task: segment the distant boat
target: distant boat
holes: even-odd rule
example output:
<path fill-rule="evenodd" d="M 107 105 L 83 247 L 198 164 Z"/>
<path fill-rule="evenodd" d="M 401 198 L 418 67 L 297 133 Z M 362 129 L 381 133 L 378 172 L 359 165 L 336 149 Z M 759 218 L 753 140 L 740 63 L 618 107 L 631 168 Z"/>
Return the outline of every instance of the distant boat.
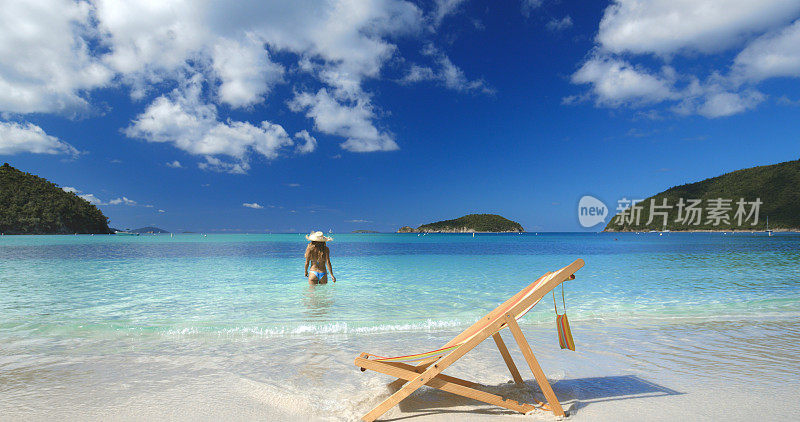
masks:
<path fill-rule="evenodd" d="M 138 236 L 141 234 L 132 232 L 126 231 L 119 231 L 119 230 L 114 233 L 114 234 L 118 235 L 129 236 Z"/>
<path fill-rule="evenodd" d="M 769 225 L 768 227 L 769 219 L 767 215 L 766 220 L 766 234 L 767 232 L 768 236 L 772 236 L 772 232 L 773 231 L 769 230 Z"/>

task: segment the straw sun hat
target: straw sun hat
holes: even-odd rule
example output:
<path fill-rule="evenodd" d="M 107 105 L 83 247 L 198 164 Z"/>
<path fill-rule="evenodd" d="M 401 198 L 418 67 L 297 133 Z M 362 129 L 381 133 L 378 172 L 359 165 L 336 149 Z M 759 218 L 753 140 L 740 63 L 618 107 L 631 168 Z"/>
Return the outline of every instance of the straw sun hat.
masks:
<path fill-rule="evenodd" d="M 311 232 L 310 234 L 306 235 L 305 236 L 306 239 L 310 241 L 317 242 L 324 242 L 331 241 L 334 239 L 331 237 L 324 236 L 323 232 L 319 231 L 315 231 L 317 232 Z"/>

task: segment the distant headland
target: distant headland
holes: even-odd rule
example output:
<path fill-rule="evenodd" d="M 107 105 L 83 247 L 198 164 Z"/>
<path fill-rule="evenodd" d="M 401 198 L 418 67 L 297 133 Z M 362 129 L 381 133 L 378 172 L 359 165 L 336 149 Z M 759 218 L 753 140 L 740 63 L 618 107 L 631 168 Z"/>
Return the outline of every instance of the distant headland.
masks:
<path fill-rule="evenodd" d="M 97 207 L 74 193 L 65 191 L 46 179 L 19 170 L 6 163 L 0 166 L 0 232 L 7 234 L 109 234 L 108 219 Z"/>
<path fill-rule="evenodd" d="M 405 226 L 400 228 L 396 233 L 464 233 L 487 232 L 524 232 L 524 228 L 518 223 L 496 214 L 470 214 L 454 219 L 441 221 L 422 225 L 415 229 L 409 226 Z"/>
<path fill-rule="evenodd" d="M 800 231 L 800 159 L 772 165 L 761 166 L 739 170 L 697 182 L 674 187 L 643 200 L 635 207 L 622 211 L 609 220 L 604 231 L 609 232 L 621 232 L 661 230 L 678 231 L 717 231 L 721 232 L 742 231 Z"/>

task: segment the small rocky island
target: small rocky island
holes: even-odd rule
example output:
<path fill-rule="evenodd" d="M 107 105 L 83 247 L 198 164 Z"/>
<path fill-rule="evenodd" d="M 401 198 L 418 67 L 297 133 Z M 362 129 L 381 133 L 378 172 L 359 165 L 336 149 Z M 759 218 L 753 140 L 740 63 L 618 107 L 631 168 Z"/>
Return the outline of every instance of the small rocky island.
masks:
<path fill-rule="evenodd" d="M 168 231 L 157 227 L 149 226 L 145 226 L 147 227 L 137 228 L 139 229 L 130 230 L 131 233 L 148 234 L 166 234 L 171 233 Z"/>
<path fill-rule="evenodd" d="M 524 228 L 518 223 L 495 214 L 470 214 L 454 219 L 441 221 L 422 225 L 415 229 L 409 226 L 402 226 L 396 233 L 445 233 L 506 232 L 524 232 Z"/>
<path fill-rule="evenodd" d="M 0 166 L 0 232 L 7 234 L 72 234 L 76 233 L 89 234 L 107 234 L 111 232 L 108 226 L 108 219 L 98 208 L 74 193 L 64 191 L 55 184 L 43 178 L 19 170 L 6 163 Z"/>

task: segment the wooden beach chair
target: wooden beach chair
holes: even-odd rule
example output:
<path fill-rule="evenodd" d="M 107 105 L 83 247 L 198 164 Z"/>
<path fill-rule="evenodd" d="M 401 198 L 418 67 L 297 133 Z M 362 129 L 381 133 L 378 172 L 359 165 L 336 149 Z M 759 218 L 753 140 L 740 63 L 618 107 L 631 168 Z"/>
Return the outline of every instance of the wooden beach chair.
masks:
<path fill-rule="evenodd" d="M 399 379 L 391 384 L 400 389 L 361 418 L 365 421 L 370 422 L 378 418 L 422 386 L 425 385 L 455 394 L 522 413 L 527 413 L 538 407 L 551 411 L 557 416 L 564 417 L 565 413 L 545 376 L 519 326 L 517 321 L 553 289 L 565 280 L 574 278 L 574 273 L 584 265 L 583 260 L 577 259 L 569 265 L 554 272 L 548 272 L 493 310 L 439 349 L 409 356 L 385 357 L 364 353 L 355 358 L 355 365 L 363 371 L 370 369 Z M 523 380 L 512 359 L 499 331 L 508 326 L 548 403 L 525 404 L 474 388 L 480 384 L 441 374 L 444 370 L 489 337 L 493 338 L 515 382 L 523 386 Z"/>

